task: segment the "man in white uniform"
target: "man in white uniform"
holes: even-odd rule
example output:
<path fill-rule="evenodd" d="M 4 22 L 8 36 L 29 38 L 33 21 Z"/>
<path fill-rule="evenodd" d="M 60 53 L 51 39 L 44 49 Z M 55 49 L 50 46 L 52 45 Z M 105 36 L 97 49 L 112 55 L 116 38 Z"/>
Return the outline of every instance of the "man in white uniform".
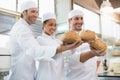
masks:
<path fill-rule="evenodd" d="M 101 56 L 105 55 L 105 52 L 104 51 L 100 51 L 96 50 L 90 48 L 89 44 L 86 42 L 84 42 L 84 43 L 75 49 L 73 50 L 73 54 L 70 55 L 72 56 L 67 56 L 67 63 L 65 67 L 66 72 L 65 75 L 65 79 L 68 80 L 97 80 L 97 73 L 96 75 L 97 63 L 98 57 L 96 56 Z M 76 32 L 77 33 L 82 30 L 83 20 L 83 15 L 84 15 L 82 11 L 80 10 L 74 10 L 70 11 L 70 12 L 68 16 L 68 20 L 70 28 L 70 30 L 72 30 Z"/>
<path fill-rule="evenodd" d="M 74 48 L 75 47 L 76 47 L 77 42 L 71 45 L 63 46 L 57 47 L 59 46 L 55 47 L 57 46 L 50 47 L 44 46 L 40 46 L 34 37 L 31 30 L 30 29 L 31 25 L 35 23 L 38 17 L 38 10 L 37 6 L 34 2 L 29 0 L 30 1 L 23 2 L 23 4 L 21 6 L 21 18 L 17 21 L 19 22 L 15 23 L 10 32 L 10 45 L 11 61 L 11 67 L 8 78 L 7 80 L 34 80 L 35 78 L 35 70 L 36 72 L 35 64 L 35 60 L 39 59 L 37 58 L 49 57 L 54 56 L 56 53 L 61 52 L 61 48 L 64 47 L 65 47 L 65 50 Z"/>

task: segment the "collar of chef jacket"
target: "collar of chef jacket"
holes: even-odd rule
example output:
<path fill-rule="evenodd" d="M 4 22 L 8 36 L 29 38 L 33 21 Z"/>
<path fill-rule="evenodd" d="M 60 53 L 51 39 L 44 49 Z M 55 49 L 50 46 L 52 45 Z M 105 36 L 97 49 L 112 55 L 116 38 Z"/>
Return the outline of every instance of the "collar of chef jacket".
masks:
<path fill-rule="evenodd" d="M 42 35 L 44 37 L 55 39 L 55 36 L 54 35 L 50 36 L 43 32 Z"/>

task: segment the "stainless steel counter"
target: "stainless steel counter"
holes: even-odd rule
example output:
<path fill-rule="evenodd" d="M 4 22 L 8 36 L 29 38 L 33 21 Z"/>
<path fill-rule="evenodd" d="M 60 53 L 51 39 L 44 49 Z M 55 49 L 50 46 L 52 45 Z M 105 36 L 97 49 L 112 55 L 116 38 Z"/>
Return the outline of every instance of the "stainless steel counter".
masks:
<path fill-rule="evenodd" d="M 120 78 L 116 77 L 99 77 L 98 80 L 120 80 Z"/>
<path fill-rule="evenodd" d="M 106 72 L 100 73 L 98 73 L 98 75 L 99 79 L 97 80 L 120 80 L 120 74 L 116 74 L 105 71 Z"/>

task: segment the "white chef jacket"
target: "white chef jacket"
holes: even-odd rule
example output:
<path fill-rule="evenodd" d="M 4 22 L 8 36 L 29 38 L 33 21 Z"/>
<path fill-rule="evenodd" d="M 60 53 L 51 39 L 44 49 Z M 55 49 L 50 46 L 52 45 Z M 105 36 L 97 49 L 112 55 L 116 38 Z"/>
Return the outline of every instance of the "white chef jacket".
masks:
<path fill-rule="evenodd" d="M 55 55 L 56 51 L 56 47 L 50 47 L 44 46 L 40 46 L 37 41 L 34 37 L 31 30 L 30 29 L 31 26 L 23 19 L 21 18 L 13 27 L 11 30 L 10 35 L 10 45 L 11 61 L 11 66 L 10 73 L 7 80 L 34 80 L 35 74 L 35 60 L 39 58 L 47 57 L 51 57 Z"/>
<path fill-rule="evenodd" d="M 62 53 L 59 53 L 57 54 L 53 57 L 45 58 L 47 59 L 43 58 L 45 59 L 40 59 L 39 62 L 39 66 L 36 78 L 36 80 L 65 80 L 63 79 L 64 77 L 64 61 Z M 46 34 L 43 32 L 42 35 L 37 38 L 38 41 L 40 45 L 45 45 L 53 47 L 54 46 L 59 46 L 62 42 L 60 40 L 56 39 L 52 36 L 50 36 Z M 49 51 L 48 54 L 50 54 Z"/>
<path fill-rule="evenodd" d="M 97 80 L 97 76 L 96 69 L 97 69 L 96 62 L 98 58 L 99 57 L 94 57 L 90 59 L 85 62 L 84 63 L 80 62 L 80 56 L 79 56 L 81 52 L 89 51 L 90 50 L 89 45 L 88 43 L 84 43 L 77 48 L 73 50 L 74 53 L 70 55 L 72 56 L 67 56 L 67 64 L 66 62 L 67 66 L 65 68 L 66 73 L 65 76 L 65 80 Z M 79 55 L 77 57 L 73 55 Z"/>

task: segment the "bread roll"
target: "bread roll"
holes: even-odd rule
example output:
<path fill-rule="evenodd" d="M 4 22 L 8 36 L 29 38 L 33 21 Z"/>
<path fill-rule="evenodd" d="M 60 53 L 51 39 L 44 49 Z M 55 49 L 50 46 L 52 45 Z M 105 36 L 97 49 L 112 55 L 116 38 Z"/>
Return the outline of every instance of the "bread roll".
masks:
<path fill-rule="evenodd" d="M 80 31 L 79 35 L 83 41 L 90 41 L 95 40 L 96 36 L 95 32 L 93 31 L 87 30 L 84 30 Z"/>
<path fill-rule="evenodd" d="M 107 48 L 107 46 L 105 42 L 100 39 L 95 39 L 94 41 L 90 42 L 90 46 L 98 50 L 100 50 L 105 51 Z"/>
<path fill-rule="evenodd" d="M 69 44 L 73 43 L 78 40 L 81 41 L 82 41 L 80 37 L 78 36 L 80 35 L 73 31 L 67 31 L 69 32 L 65 32 L 62 38 L 63 44 Z"/>

